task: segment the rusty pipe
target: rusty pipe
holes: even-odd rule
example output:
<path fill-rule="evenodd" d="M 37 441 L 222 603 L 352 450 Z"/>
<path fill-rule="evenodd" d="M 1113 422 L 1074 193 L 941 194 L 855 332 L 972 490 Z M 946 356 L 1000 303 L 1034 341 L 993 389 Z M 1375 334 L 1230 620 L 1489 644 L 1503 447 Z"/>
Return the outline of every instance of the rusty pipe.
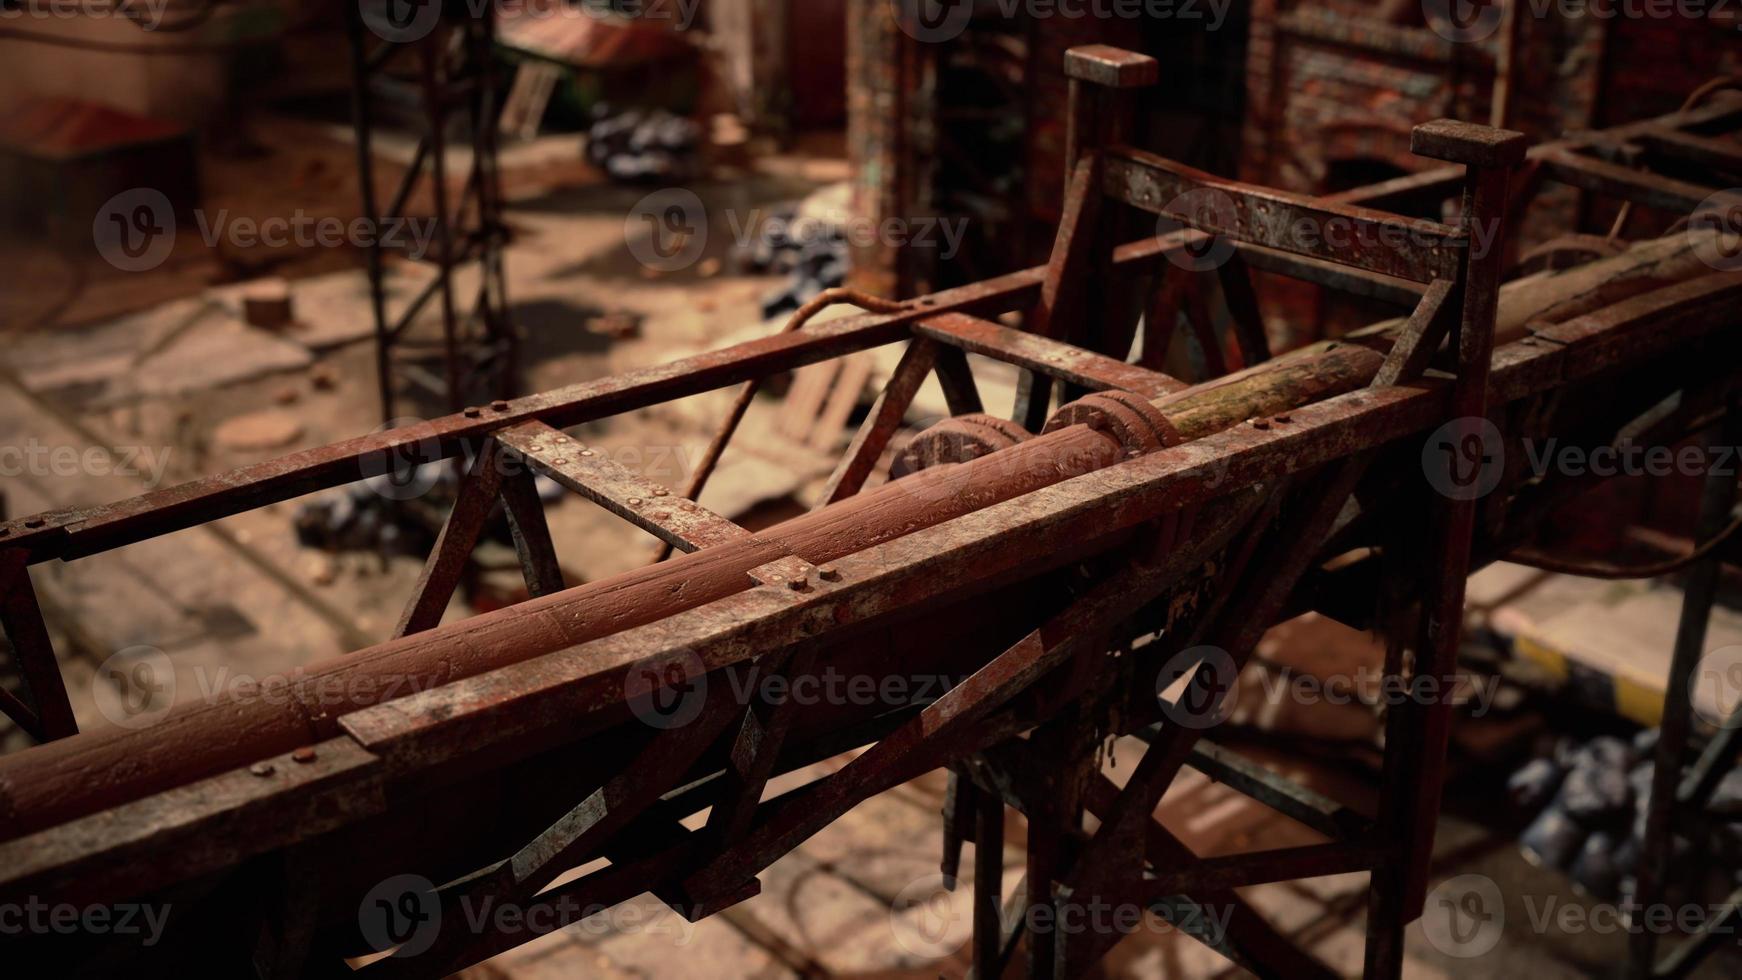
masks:
<path fill-rule="evenodd" d="M 1024 494 L 1121 459 L 1126 449 L 1084 428 L 1073 426 L 969 463 L 926 471 L 801 517 L 750 538 L 378 646 L 302 671 L 277 700 L 226 698 L 177 710 L 145 731 L 95 731 L 0 759 L 0 834 L 9 838 L 338 734 L 339 716 L 396 696 L 458 680 L 672 615 L 748 588 L 747 570 L 788 554 L 823 562 Z M 1158 399 L 1154 403 L 1183 438 L 1192 439 L 1364 386 L 1375 376 L 1399 321 L 1387 321 L 1337 341 L 1308 346 L 1241 372 Z M 1536 319 L 1560 319 L 1619 290 L 1638 291 L 1635 282 L 1683 277 L 1697 260 L 1691 235 L 1642 242 L 1621 255 L 1557 274 L 1526 277 L 1501 287 L 1496 343 L 1516 338 Z"/>
<path fill-rule="evenodd" d="M 743 539 L 386 643 L 303 669 L 283 686 L 232 693 L 175 708 L 149 728 L 94 730 L 0 759 L 0 824 L 9 838 L 336 736 L 341 715 L 664 618 L 750 588 L 749 570 L 788 555 L 824 562 L 1112 464 L 1125 456 L 1122 446 L 1085 426 L 1073 426 L 980 460 L 940 468 L 880 487 Z"/>

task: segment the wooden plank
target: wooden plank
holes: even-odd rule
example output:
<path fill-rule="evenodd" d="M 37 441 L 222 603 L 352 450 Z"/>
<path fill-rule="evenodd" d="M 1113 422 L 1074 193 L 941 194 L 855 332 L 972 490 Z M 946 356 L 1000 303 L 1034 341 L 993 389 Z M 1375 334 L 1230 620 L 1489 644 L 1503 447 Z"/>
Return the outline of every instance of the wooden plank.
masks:
<path fill-rule="evenodd" d="M 1719 192 L 1718 188 L 1699 185 L 1611 163 L 1592 157 L 1578 155 L 1569 150 L 1557 150 L 1544 155 L 1541 162 L 1553 178 L 1570 185 L 1647 206 L 1675 212 L 1693 212 L 1704 202 Z M 1729 194 L 1729 198 L 1738 206 L 1742 206 L 1742 194 Z"/>
<path fill-rule="evenodd" d="M 501 432 L 497 438 L 555 481 L 685 552 L 748 536 L 748 532 L 731 521 L 631 471 L 542 422 L 531 422 Z"/>
<path fill-rule="evenodd" d="M 1034 334 L 1012 329 L 993 322 L 955 314 L 926 319 L 914 327 L 917 334 L 971 352 L 1023 367 L 1036 373 L 1085 387 L 1093 391 L 1114 390 L 1132 391 L 1147 398 L 1157 398 L 1187 388 L 1186 383 L 1161 373 Z"/>
<path fill-rule="evenodd" d="M 1731 174 L 1742 174 L 1742 143 L 1689 133 L 1667 126 L 1651 126 L 1639 138 L 1662 156 Z"/>

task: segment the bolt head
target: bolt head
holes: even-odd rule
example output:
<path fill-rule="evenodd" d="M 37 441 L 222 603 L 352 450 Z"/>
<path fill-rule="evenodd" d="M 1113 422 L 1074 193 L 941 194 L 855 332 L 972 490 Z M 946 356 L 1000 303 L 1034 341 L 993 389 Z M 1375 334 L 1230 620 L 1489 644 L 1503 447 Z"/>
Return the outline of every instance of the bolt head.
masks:
<path fill-rule="evenodd" d="M 251 766 L 249 771 L 254 775 L 258 777 L 269 777 L 276 771 L 274 766 L 270 763 L 266 762 L 260 762 Z"/>
<path fill-rule="evenodd" d="M 316 749 L 312 747 L 306 746 L 296 749 L 292 754 L 292 760 L 300 764 L 308 764 L 316 761 L 318 754 Z"/>

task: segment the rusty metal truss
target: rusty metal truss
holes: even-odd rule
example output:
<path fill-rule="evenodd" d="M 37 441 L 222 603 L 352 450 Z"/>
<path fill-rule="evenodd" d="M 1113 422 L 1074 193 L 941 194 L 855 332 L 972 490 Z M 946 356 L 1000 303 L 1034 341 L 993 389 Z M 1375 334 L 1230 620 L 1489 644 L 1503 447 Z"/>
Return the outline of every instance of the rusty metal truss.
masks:
<path fill-rule="evenodd" d="M 1050 264 L 608 379 L 475 407 L 107 506 L 45 514 L 0 525 L 6 621 L 28 697 L 4 709 L 47 743 L 0 760 L 0 896 L 82 901 L 174 896 L 169 963 L 256 964 L 263 976 L 329 975 L 371 949 L 356 912 L 372 885 L 403 871 L 438 883 L 430 913 L 446 924 L 427 950 L 362 966 L 364 976 L 442 976 L 534 937 L 460 925 L 463 906 L 486 899 L 544 911 L 551 929 L 649 891 L 693 919 L 756 895 L 759 872 L 865 799 L 940 767 L 952 773 L 943 870 L 955 878 L 960 841 L 975 838 L 975 974 L 1078 977 L 1120 939 L 1117 931 L 1025 934 L 1015 910 L 1131 902 L 1183 925 L 1206 905 L 1232 908 L 1227 934 L 1200 937 L 1260 977 L 1331 975 L 1238 896 L 1241 886 L 1345 872 L 1370 872 L 1366 973 L 1399 976 L 1404 925 L 1421 915 L 1442 785 L 1466 575 L 1526 541 L 1539 522 L 1595 479 L 1506 466 L 1488 495 L 1465 494 L 1459 453 L 1422 452 L 1427 435 L 1458 448 L 1489 425 L 1506 445 L 1545 434 L 1606 446 L 1622 431 L 1674 438 L 1736 413 L 1742 274 L 1711 269 L 1653 280 L 1567 317 L 1496 326 L 1509 240 L 1499 230 L 1547 180 L 1685 214 L 1715 190 L 1608 158 L 1635 145 L 1735 174 L 1736 146 L 1708 138 L 1742 124 L 1742 99 L 1530 149 L 1519 134 L 1448 121 L 1418 127 L 1414 149 L 1448 166 L 1331 198 L 1309 198 L 1205 175 L 1123 144 L 1128 91 L 1156 79 L 1153 60 L 1098 46 L 1072 51 L 1071 181 Z M 26 571 L 31 564 L 76 559 L 350 481 L 420 445 L 471 463 L 458 500 L 392 640 L 307 669 L 281 698 L 230 696 L 180 708 L 151 728 L 75 734 Z M 595 454 L 563 429 L 895 343 L 907 349 L 813 512 L 756 534 Z M 1387 678 L 1414 695 L 1388 712 L 1382 796 L 1376 813 L 1356 813 L 1202 737 L 1266 628 L 1311 608 L 1388 637 Z M 1152 815 L 1183 767 L 1201 770 L 1319 832 L 1322 844 L 1231 855 L 1196 855 Z M 685 553 L 601 582 L 567 589 L 529 477 L 538 471 Z M 1396 303 L 1412 312 L 1389 326 L 1271 356 L 1250 288 L 1251 269 Z M 438 625 L 485 517 L 498 499 L 507 507 L 533 599 L 495 613 Z M 947 674 L 960 680 L 929 703 L 868 707 L 743 696 L 734 670 L 777 676 Z M 922 379 L 937 374 L 955 415 L 902 447 L 887 484 L 865 489 Z M 985 414 L 964 351 L 1024 368 L 1014 422 Z M 1141 328 L 1145 351 L 1167 350 L 1183 309 L 1206 376 L 1183 380 L 1127 359 Z M 1006 806 L 1028 819 L 1026 884 L 1003 895 L 998 841 Z M 1121 788 L 1100 775 L 1095 747 L 1112 734 L 1138 735 L 1148 747 Z M 1224 346 L 1184 296 L 1213 273 L 1235 330 Z M 764 800 L 771 778 L 861 747 L 840 770 Z M 1445 224 L 1379 211 L 1392 199 L 1456 201 Z M 1133 212 L 1169 217 L 1179 230 L 1127 238 L 1117 230 Z M 53 943 L 39 944 L 100 971 L 116 951 Z M 1180 261 L 1219 246 L 1229 260 L 1182 280 Z M 1734 480 L 1712 487 L 1707 531 L 1731 504 Z M 1704 622 L 1712 590 L 1691 591 L 1689 619 Z"/>
<path fill-rule="evenodd" d="M 497 124 L 500 84 L 494 48 L 495 6 L 462 7 L 451 3 L 364 0 L 345 6 L 352 68 L 354 129 L 363 217 L 377 229 L 367 249 L 383 422 L 399 420 L 397 393 L 401 381 L 409 382 L 454 413 L 474 398 L 505 398 L 516 394 L 519 342 L 508 313 L 502 251 L 508 232 L 502 213 Z M 375 182 L 378 165 L 373 152 L 384 100 L 395 101 L 416 130 L 417 144 L 392 197 L 382 206 Z M 411 254 L 405 236 L 388 233 L 410 214 L 419 187 L 426 186 L 432 227 L 428 254 Z M 390 302 L 386 265 L 389 252 L 435 272 L 402 301 Z M 450 171 L 451 136 L 463 133 L 469 158 L 456 201 Z M 421 317 L 434 305 L 440 317 L 439 347 L 432 348 L 428 337 L 412 337 Z M 470 265 L 476 276 L 468 299 L 455 274 Z M 428 362 L 440 362 L 440 375 L 430 369 Z"/>

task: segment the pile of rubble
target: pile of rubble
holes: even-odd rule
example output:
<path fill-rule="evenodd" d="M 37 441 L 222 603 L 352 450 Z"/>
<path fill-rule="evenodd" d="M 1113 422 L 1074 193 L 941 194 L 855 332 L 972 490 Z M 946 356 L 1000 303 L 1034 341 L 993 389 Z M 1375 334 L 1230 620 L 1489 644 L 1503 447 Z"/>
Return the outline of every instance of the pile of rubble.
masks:
<path fill-rule="evenodd" d="M 606 172 L 612 179 L 627 182 L 667 182 L 691 180 L 701 176 L 704 169 L 701 153 L 701 127 L 693 120 L 662 109 L 618 108 L 601 102 L 594 110 L 594 120 L 587 134 L 585 153 L 588 162 Z"/>
<path fill-rule="evenodd" d="M 1520 848 L 1530 862 L 1566 873 L 1576 889 L 1604 900 L 1629 904 L 1646 825 L 1658 732 L 1654 729 L 1641 731 L 1631 742 L 1605 735 L 1581 744 L 1563 740 L 1549 757 L 1536 758 L 1513 774 L 1508 785 L 1513 799 L 1525 812 L 1539 811 L 1520 838 Z M 1716 820 L 1697 842 L 1678 835 L 1673 845 L 1676 858 L 1696 851 L 1742 883 L 1742 827 Z M 1742 803 L 1742 768 L 1727 773 L 1710 801 L 1713 810 L 1732 810 Z"/>
<path fill-rule="evenodd" d="M 849 214 L 849 185 L 839 184 L 822 189 L 801 202 L 779 208 L 763 220 L 756 236 L 740 254 L 740 263 L 750 271 L 787 274 L 790 280 L 763 300 L 763 318 L 771 319 L 794 311 L 824 290 L 843 285 L 848 271 L 848 244 L 845 227 Z"/>

